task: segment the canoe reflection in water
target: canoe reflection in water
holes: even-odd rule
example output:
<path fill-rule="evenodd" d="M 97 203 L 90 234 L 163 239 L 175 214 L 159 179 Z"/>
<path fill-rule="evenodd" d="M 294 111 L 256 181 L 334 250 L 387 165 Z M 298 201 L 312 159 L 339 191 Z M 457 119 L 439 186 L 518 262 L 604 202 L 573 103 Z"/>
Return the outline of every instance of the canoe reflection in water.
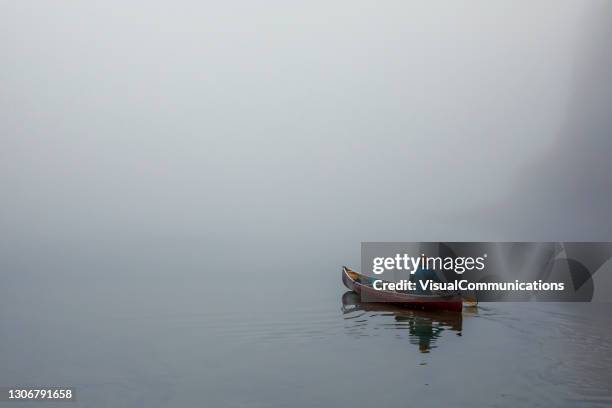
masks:
<path fill-rule="evenodd" d="M 378 330 L 382 329 L 405 330 L 408 335 L 410 343 L 418 346 L 420 352 L 427 353 L 436 346 L 436 340 L 442 336 L 444 332 L 461 337 L 462 329 L 463 314 L 454 312 L 417 310 L 401 308 L 388 303 L 381 303 L 361 302 L 359 295 L 351 291 L 346 291 L 342 297 L 342 310 L 346 323 L 347 333 L 357 337 L 378 335 Z M 402 334 L 398 332 L 397 336 L 401 338 Z"/>

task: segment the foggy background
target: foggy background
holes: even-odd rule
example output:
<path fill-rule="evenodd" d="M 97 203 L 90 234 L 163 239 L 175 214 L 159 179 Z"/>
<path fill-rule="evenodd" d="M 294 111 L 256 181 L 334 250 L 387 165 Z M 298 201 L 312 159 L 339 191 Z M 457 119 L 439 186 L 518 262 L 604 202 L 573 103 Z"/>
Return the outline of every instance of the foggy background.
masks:
<path fill-rule="evenodd" d="M 602 1 L 540 1 L 528 6 L 508 1 L 461 3 L 387 2 L 375 6 L 367 2 L 314 2 L 298 5 L 277 1 L 255 5 L 248 2 L 212 3 L 122 2 L 98 4 L 63 2 L 3 2 L 1 6 L 0 180 L 2 185 L 0 257 L 5 275 L 91 274 L 99 279 L 133 273 L 146 280 L 146 273 L 173 276 L 189 271 L 216 277 L 230 269 L 258 271 L 302 265 L 324 268 L 358 260 L 359 242 L 379 240 L 609 240 L 611 122 L 608 113 L 611 104 L 610 49 L 611 5 Z"/>
<path fill-rule="evenodd" d="M 610 131 L 611 81 L 609 73 L 612 7 L 604 1 L 539 1 L 529 7 L 509 1 L 463 3 L 388 2 L 374 6 L 366 2 L 312 2 L 294 6 L 278 1 L 255 5 L 248 2 L 215 3 L 113 2 L 104 4 L 3 2 L 1 8 L 0 179 L 2 188 L 0 250 L 5 275 L 91 274 L 101 281 L 116 275 L 135 274 L 139 280 L 156 271 L 167 277 L 187 272 L 215 276 L 242 269 L 261 272 L 298 265 L 324 269 L 357 261 L 360 241 L 491 240 L 605 240 L 610 238 Z"/>
<path fill-rule="evenodd" d="M 609 36 L 598 32 L 585 39 L 605 5 L 599 2 L 543 1 L 529 7 L 508 2 L 479 2 L 469 7 L 453 2 L 436 4 L 390 2 L 375 7 L 366 3 L 318 2 L 289 6 L 283 2 L 214 4 L 123 3 L 105 4 L 3 2 L 2 7 L 2 139 L 3 231 L 10 231 L 11 241 L 108 239 L 121 229 L 123 238 L 191 233 L 229 236 L 238 232 L 256 235 L 273 227 L 330 230 L 349 229 L 366 237 L 449 235 L 454 229 L 437 223 L 442 214 L 460 218 L 466 209 L 520 203 L 537 188 L 513 195 L 513 187 L 541 172 L 524 170 L 565 143 L 570 151 L 597 151 L 610 145 L 583 142 L 592 136 L 567 124 L 590 104 L 589 92 L 609 84 L 606 61 L 593 61 L 593 72 L 576 72 L 594 52 L 606 52 Z M 333 225 L 316 225 L 322 220 L 334 220 Z M 557 206 L 554 198 L 541 206 Z M 504 233 L 484 230 L 487 236 Z"/>

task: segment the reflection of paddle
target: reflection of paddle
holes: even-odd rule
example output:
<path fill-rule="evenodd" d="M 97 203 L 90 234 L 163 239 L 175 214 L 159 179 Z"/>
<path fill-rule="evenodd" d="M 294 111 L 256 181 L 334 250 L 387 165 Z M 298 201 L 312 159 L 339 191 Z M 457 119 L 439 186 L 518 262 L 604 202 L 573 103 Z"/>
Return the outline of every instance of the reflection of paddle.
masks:
<path fill-rule="evenodd" d="M 478 305 L 478 301 L 476 297 L 472 295 L 470 295 L 462 294 L 464 306 L 470 307 L 474 307 Z"/>

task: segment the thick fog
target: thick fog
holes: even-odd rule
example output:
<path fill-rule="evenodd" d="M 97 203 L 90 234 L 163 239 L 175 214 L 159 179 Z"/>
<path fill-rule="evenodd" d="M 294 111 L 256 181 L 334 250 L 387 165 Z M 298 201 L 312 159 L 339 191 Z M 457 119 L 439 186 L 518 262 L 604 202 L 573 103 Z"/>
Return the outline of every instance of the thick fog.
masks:
<path fill-rule="evenodd" d="M 262 2 L 3 2 L 0 9 L 0 117 L 1 255 L 6 273 L 96 268 L 105 273 L 148 262 L 170 274 L 188 266 L 206 272 L 222 273 L 221 253 L 230 255 L 233 267 L 265 269 L 258 254 L 280 249 L 296 263 L 323 255 L 332 262 L 358 259 L 359 241 L 370 240 L 606 239 L 610 237 L 610 88 L 612 8 L 603 1 L 554 1 L 519 3 L 513 1 L 443 2 Z"/>
<path fill-rule="evenodd" d="M 458 329 L 430 319 L 404 318 L 369 311 L 357 320 L 346 315 L 339 265 L 359 266 L 361 241 L 612 240 L 612 121 L 612 3 L 606 0 L 346 1 L 5 1 L 0 7 L 0 386 L 75 386 L 78 401 L 85 406 L 230 406 L 375 405 L 406 405 L 407 396 L 424 406 L 439 406 L 450 397 L 460 405 L 518 405 L 529 395 L 551 401 L 551 406 L 574 406 L 576 401 L 609 402 L 610 359 L 608 309 L 562 307 L 545 314 L 534 307 L 484 306 L 478 320 L 472 311 L 458 316 Z M 611 262 L 595 276 L 594 298 L 608 300 L 612 283 Z M 354 387 L 371 373 L 376 374 L 376 387 Z M 448 395 L 465 375 L 479 380 Z M 434 359 L 418 353 L 431 343 Z"/>

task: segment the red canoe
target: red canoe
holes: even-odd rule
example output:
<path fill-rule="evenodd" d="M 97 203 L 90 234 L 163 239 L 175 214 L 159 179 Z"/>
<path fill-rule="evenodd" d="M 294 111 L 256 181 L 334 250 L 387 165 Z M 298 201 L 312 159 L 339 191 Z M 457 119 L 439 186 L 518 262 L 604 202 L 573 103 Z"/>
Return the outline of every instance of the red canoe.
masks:
<path fill-rule="evenodd" d="M 392 302 L 397 305 L 412 308 L 426 310 L 442 310 L 460 312 L 463 310 L 463 301 L 462 296 L 458 294 L 438 295 L 419 295 L 393 291 L 375 290 L 369 283 L 369 278 L 344 266 L 342 270 L 342 280 L 344 285 L 349 289 L 373 302 L 388 303 Z"/>

